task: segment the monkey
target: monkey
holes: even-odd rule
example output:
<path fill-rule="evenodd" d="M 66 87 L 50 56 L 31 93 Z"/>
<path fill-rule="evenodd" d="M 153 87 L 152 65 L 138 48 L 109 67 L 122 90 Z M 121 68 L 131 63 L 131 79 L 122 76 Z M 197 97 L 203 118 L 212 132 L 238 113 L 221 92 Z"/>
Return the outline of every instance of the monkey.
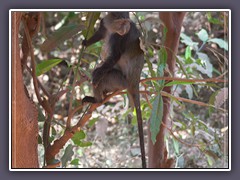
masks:
<path fill-rule="evenodd" d="M 91 102 L 89 103 L 101 102 L 107 93 L 113 92 L 117 90 L 121 90 L 123 88 L 127 89 L 130 101 L 136 109 L 138 126 L 138 131 L 141 151 L 142 167 L 146 169 L 146 162 L 144 140 L 142 120 L 142 115 L 140 107 L 140 102 L 139 85 L 141 73 L 144 63 L 144 53 L 140 46 L 140 39 L 141 33 L 137 28 L 135 23 L 131 21 L 129 16 L 129 12 L 109 12 L 100 22 L 100 26 L 91 38 L 82 42 L 83 46 L 88 46 L 98 41 L 103 40 L 105 41 L 103 50 L 102 54 L 104 62 L 101 66 L 95 69 L 92 73 L 92 81 L 93 87 L 94 97 L 87 96 L 83 98 L 82 102 Z"/>

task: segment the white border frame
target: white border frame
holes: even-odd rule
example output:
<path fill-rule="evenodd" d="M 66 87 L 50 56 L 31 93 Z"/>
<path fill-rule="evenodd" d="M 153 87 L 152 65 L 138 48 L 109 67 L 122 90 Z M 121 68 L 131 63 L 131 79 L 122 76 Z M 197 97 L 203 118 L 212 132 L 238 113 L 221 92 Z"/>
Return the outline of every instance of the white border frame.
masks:
<path fill-rule="evenodd" d="M 9 12 L 9 171 L 231 171 L 231 10 L 229 9 L 10 9 Z M 23 169 L 16 169 L 11 167 L 12 161 L 11 162 L 12 158 L 11 156 L 12 152 L 11 144 L 12 145 L 11 139 L 12 119 L 12 108 L 11 110 L 12 102 L 12 93 L 11 95 L 12 88 L 11 83 L 12 85 L 12 77 L 11 79 L 12 71 L 11 73 L 12 68 L 11 45 L 12 41 L 11 40 L 11 13 L 14 12 L 24 12 L 22 11 L 26 11 L 30 12 L 31 11 L 46 12 L 50 11 L 55 12 L 69 11 L 74 12 L 81 11 L 90 12 L 94 12 L 101 11 L 99 12 L 114 11 L 128 11 L 133 12 L 131 11 L 150 12 L 169 12 L 174 11 L 174 12 L 178 11 L 195 12 L 197 11 L 202 12 L 210 11 L 208 12 L 220 12 L 225 11 L 229 13 L 229 47 L 228 51 L 229 55 L 229 94 L 228 92 L 229 98 L 229 115 L 228 120 L 229 130 L 229 163 L 228 161 L 229 168 L 215 169 L 214 168 L 210 169 L 173 169 L 175 168 L 169 169 L 140 169 L 142 168 L 136 169 L 116 169 L 118 168 L 110 169 L 112 168 L 106 169 L 83 169 L 85 168 L 73 169 L 62 168 L 56 169 L 44 169 L 40 168 L 34 169 L 29 168 Z"/>

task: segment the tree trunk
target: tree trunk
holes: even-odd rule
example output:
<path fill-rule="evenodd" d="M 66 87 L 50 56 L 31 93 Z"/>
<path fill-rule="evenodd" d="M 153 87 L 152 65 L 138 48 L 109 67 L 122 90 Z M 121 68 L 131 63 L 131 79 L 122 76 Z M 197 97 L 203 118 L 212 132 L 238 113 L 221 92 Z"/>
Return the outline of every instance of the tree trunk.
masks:
<path fill-rule="evenodd" d="M 12 83 L 12 128 L 12 168 L 39 168 L 38 159 L 38 153 L 37 149 L 38 145 L 38 114 L 37 109 L 32 101 L 28 97 L 25 92 L 24 87 L 20 56 L 19 37 L 18 39 L 19 32 L 19 28 L 21 20 L 22 14 L 21 12 L 12 12 L 11 16 L 12 20 L 12 40 L 11 44 L 12 48 Z"/>
<path fill-rule="evenodd" d="M 165 26 L 167 29 L 166 39 L 164 43 L 165 48 L 166 46 L 167 54 L 167 60 L 168 68 L 171 74 L 174 75 L 174 71 L 176 62 L 175 55 L 176 55 L 178 50 L 179 38 L 182 24 L 185 13 L 183 12 L 161 12 L 160 14 L 160 18 L 163 22 Z M 164 140 L 165 133 L 165 129 L 163 125 L 160 125 L 160 130 L 156 138 L 156 142 L 157 143 L 153 144 L 149 134 L 149 141 L 148 150 L 149 160 L 148 167 L 151 168 L 170 168 L 173 164 L 174 160 L 172 159 L 168 159 L 167 157 L 168 151 L 167 153 L 166 146 Z M 168 119 L 168 117 L 170 109 L 170 99 L 167 97 L 163 97 L 164 109 L 162 122 L 167 125 L 169 124 Z M 168 93 L 171 93 L 171 87 L 166 87 L 162 90 Z M 164 74 L 165 77 L 170 75 L 166 71 Z"/>

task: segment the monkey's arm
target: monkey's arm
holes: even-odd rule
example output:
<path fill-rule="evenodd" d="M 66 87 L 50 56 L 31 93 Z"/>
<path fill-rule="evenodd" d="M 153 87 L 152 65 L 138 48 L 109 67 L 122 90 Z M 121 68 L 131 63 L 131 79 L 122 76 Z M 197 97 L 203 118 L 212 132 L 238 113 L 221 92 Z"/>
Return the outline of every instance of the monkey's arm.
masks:
<path fill-rule="evenodd" d="M 82 44 L 85 46 L 89 46 L 103 39 L 104 39 L 104 38 L 106 34 L 107 30 L 104 26 L 103 21 L 101 20 L 99 29 L 97 30 L 91 38 L 87 40 L 83 40 Z"/>

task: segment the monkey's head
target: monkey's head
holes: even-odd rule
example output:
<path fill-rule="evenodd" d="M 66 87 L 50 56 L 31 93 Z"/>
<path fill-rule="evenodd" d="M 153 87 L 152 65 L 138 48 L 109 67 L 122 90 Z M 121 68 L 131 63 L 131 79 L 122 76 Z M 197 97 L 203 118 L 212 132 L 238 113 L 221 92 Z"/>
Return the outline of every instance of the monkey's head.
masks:
<path fill-rule="evenodd" d="M 116 19 L 119 19 L 126 18 L 124 19 L 129 18 L 129 12 L 109 12 L 108 14 L 112 16 Z"/>
<path fill-rule="evenodd" d="M 107 16 L 104 18 L 104 22 L 105 26 L 108 30 L 108 31 L 112 33 L 116 33 L 122 36 L 128 33 L 130 29 L 131 26 L 130 25 L 131 21 L 129 17 L 129 12 L 109 12 Z"/>

